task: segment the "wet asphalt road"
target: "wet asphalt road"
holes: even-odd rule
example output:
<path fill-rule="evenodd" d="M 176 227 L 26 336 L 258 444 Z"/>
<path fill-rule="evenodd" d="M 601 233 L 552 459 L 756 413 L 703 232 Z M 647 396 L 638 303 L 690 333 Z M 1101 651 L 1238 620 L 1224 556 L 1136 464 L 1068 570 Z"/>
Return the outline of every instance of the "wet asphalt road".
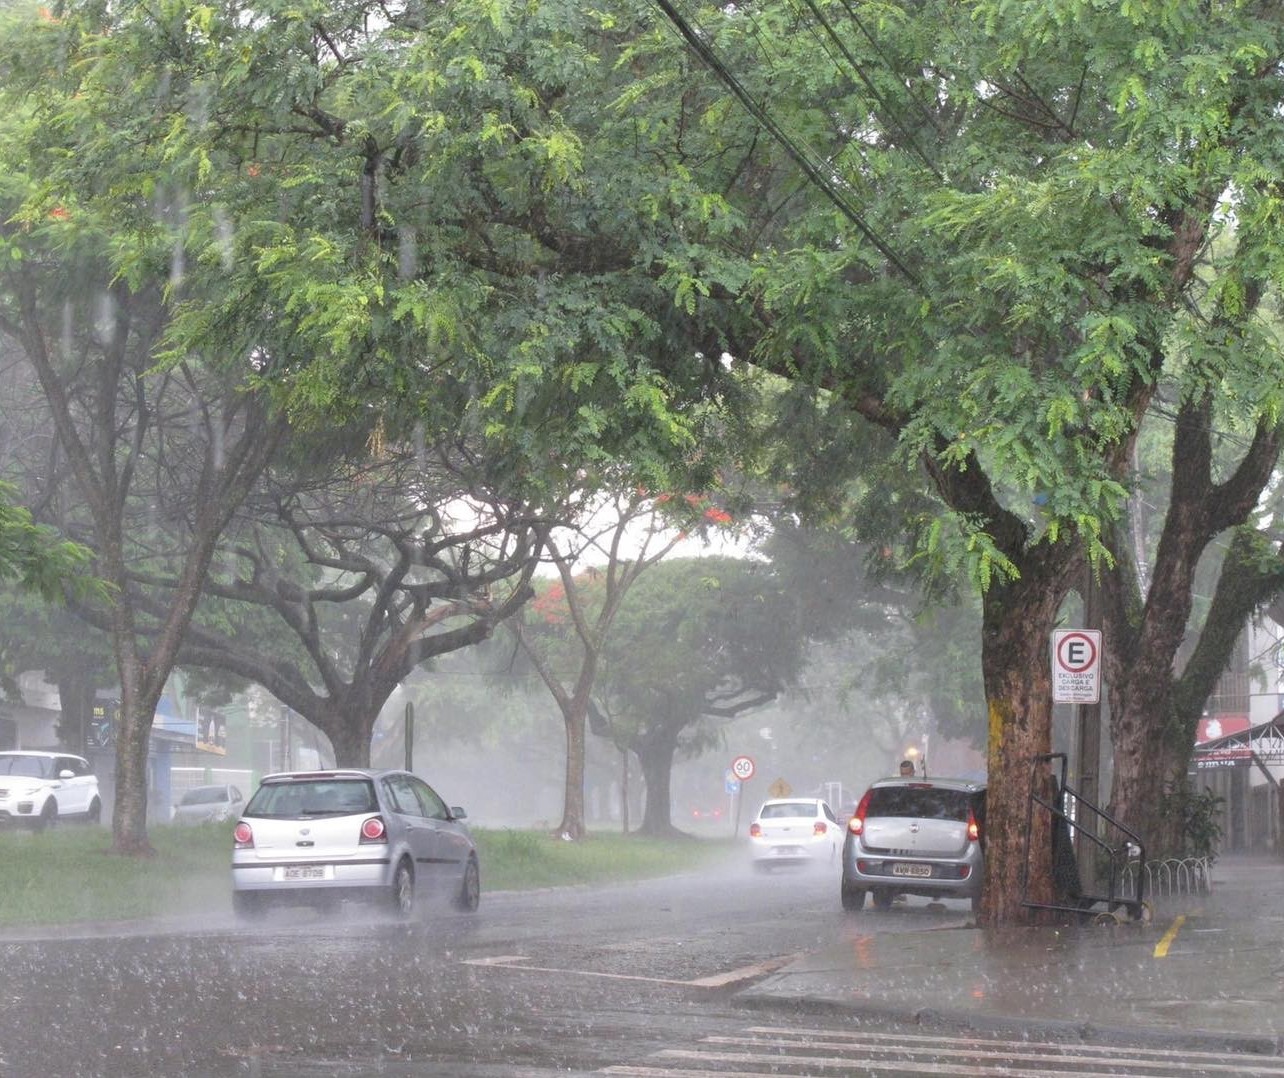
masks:
<path fill-rule="evenodd" d="M 965 904 L 931 908 L 918 899 L 882 918 L 851 918 L 839 908 L 837 874 L 784 872 L 756 877 L 739 861 L 722 872 L 635 884 L 483 895 L 481 909 L 471 916 L 436 907 L 406 926 L 353 906 L 324 916 L 276 910 L 264 923 L 246 927 L 227 915 L 199 924 L 158 924 L 51 931 L 45 938 L 0 939 L 4 975 L 0 992 L 0 1073 L 7 1078 L 151 1076 L 257 1076 L 420 1075 L 501 1076 L 589 1074 L 632 1061 L 699 1035 L 732 1034 L 746 1024 L 733 992 L 779 960 L 873 931 L 894 932 L 961 923 L 968 916 Z"/>

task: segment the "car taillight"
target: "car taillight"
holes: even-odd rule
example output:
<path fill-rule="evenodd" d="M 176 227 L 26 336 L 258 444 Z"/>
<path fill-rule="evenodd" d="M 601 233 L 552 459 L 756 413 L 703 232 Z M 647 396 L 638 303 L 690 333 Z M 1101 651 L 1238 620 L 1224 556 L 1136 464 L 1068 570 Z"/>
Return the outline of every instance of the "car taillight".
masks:
<path fill-rule="evenodd" d="M 237 823 L 233 832 L 234 843 L 237 848 L 253 847 L 253 833 L 249 824 L 242 820 Z"/>
<path fill-rule="evenodd" d="M 980 828 L 974 814 L 970 811 L 967 829 L 968 838 L 972 841 L 980 841 Z"/>
<path fill-rule="evenodd" d="M 387 843 L 387 837 L 385 824 L 381 817 L 375 816 L 365 820 L 361 827 L 361 843 Z"/>
<path fill-rule="evenodd" d="M 860 835 L 863 831 L 864 818 L 871 798 L 872 790 L 867 790 L 861 799 L 848 823 L 848 831 L 854 835 Z"/>
<path fill-rule="evenodd" d="M 827 830 L 827 824 L 823 821 L 817 821 L 814 825 L 814 835 L 821 835 L 825 834 Z"/>
<path fill-rule="evenodd" d="M 755 822 L 750 825 L 749 832 L 750 837 L 755 838 L 760 837 L 762 832 L 760 824 Z"/>

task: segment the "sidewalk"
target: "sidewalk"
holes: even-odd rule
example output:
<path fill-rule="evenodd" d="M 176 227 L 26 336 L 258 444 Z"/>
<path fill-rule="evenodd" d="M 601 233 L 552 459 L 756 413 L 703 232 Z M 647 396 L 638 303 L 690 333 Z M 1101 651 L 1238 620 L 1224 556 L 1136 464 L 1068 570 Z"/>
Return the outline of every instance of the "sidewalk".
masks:
<path fill-rule="evenodd" d="M 794 1005 L 941 1026 L 1061 1038 L 1123 1037 L 1134 1043 L 1157 1041 L 1165 1045 L 1275 1055 L 1284 1054 L 1284 862 L 1262 858 L 1227 858 L 1214 865 L 1212 895 L 1154 899 L 1155 917 L 1150 924 L 988 930 L 953 928 L 907 933 L 861 931 L 861 919 L 897 915 L 867 910 L 851 917 L 852 933 L 842 944 L 804 957 L 737 995 L 744 1002 Z"/>

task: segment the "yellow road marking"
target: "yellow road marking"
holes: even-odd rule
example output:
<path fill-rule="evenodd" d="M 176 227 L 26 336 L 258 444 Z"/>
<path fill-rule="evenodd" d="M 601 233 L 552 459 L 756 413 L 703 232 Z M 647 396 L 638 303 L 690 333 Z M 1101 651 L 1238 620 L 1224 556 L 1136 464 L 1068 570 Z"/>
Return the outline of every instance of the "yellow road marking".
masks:
<path fill-rule="evenodd" d="M 1159 958 L 1166 957 L 1173 941 L 1186 920 L 1186 914 L 1178 916 L 1156 945 L 1154 951 L 1154 957 Z"/>

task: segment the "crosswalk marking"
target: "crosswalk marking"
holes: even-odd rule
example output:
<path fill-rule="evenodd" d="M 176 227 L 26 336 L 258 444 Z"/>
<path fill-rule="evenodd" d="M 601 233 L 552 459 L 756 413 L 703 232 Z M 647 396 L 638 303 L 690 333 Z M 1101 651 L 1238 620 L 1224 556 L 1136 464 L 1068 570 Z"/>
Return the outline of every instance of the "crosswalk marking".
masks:
<path fill-rule="evenodd" d="M 1284 1078 L 1284 1059 L 1243 1054 L 1008 1040 L 980 1035 L 938 1036 L 752 1025 L 737 1036 L 713 1035 L 702 1038 L 695 1046 L 659 1050 L 640 1062 L 608 1066 L 598 1073 L 626 1078 L 771 1078 L 783 1075 L 914 1075 L 962 1078 L 999 1074 L 1012 1078 L 1177 1078 L 1183 1076 L 1227 1074 L 1252 1078 Z"/>

